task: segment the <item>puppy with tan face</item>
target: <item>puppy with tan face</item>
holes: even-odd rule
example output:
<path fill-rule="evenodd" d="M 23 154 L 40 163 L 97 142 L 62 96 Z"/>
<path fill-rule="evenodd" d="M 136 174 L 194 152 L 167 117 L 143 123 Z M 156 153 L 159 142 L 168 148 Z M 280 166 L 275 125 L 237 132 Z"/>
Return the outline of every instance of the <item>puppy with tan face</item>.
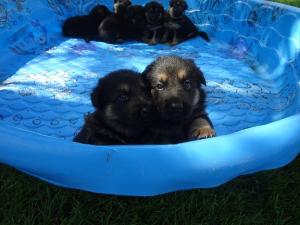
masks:
<path fill-rule="evenodd" d="M 98 84 L 91 94 L 92 103 L 96 110 L 92 113 L 86 116 L 84 125 L 78 134 L 74 139 L 76 142 L 100 145 L 131 144 L 138 144 L 145 143 L 149 133 L 146 128 L 151 118 L 152 103 L 150 97 L 146 95 L 144 84 L 139 73 L 129 70 L 120 70 L 111 73 L 99 80 Z"/>
<path fill-rule="evenodd" d="M 153 104 L 157 112 L 156 124 L 153 125 L 152 130 L 158 136 L 156 142 L 159 143 L 176 143 L 188 140 L 205 138 L 215 136 L 215 133 L 212 124 L 205 111 L 205 100 L 206 96 L 204 91 L 201 87 L 201 85 L 206 85 L 206 82 L 202 72 L 195 64 L 192 60 L 186 59 L 176 56 L 166 56 L 158 58 L 148 66 L 142 74 L 144 80 L 152 97 Z"/>
<path fill-rule="evenodd" d="M 138 41 L 142 39 L 144 29 L 146 24 L 145 11 L 144 7 L 140 5 L 132 5 L 128 7 L 127 6 L 127 11 L 128 23 L 127 27 L 128 27 L 127 33 L 125 37 L 128 40 L 138 40 Z"/>
<path fill-rule="evenodd" d="M 169 9 L 165 20 L 164 27 L 165 25 L 165 30 L 163 38 L 163 42 L 170 45 L 175 45 L 192 38 L 199 36 L 203 38 L 204 40 L 208 41 L 210 40 L 207 34 L 207 33 L 198 30 L 196 26 L 193 23 L 185 14 L 185 12 L 188 8 L 188 6 L 185 0 L 170 0 L 169 3 Z"/>
<path fill-rule="evenodd" d="M 155 1 L 149 1 L 145 6 L 145 11 L 146 25 L 144 29 L 143 39 L 142 37 L 143 42 L 150 44 L 156 44 L 161 43 L 164 32 L 164 22 L 165 12 L 163 6 L 159 3 Z"/>
<path fill-rule="evenodd" d="M 129 0 L 114 0 L 114 12 L 113 14 L 106 17 L 98 26 L 98 35 L 97 40 L 100 41 L 110 43 L 122 43 L 125 39 L 125 38 L 128 28 L 127 8 L 131 5 L 131 1 Z"/>

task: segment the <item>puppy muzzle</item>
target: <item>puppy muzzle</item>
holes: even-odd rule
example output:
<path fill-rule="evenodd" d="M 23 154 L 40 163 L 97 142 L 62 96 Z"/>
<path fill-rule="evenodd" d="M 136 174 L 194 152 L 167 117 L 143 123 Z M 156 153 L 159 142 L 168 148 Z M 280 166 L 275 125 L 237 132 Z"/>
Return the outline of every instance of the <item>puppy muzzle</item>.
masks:
<path fill-rule="evenodd" d="M 189 114 L 189 109 L 188 105 L 181 100 L 179 99 L 173 99 L 166 101 L 166 103 L 163 112 L 165 119 L 172 121 L 180 121 L 186 119 L 186 118 Z"/>

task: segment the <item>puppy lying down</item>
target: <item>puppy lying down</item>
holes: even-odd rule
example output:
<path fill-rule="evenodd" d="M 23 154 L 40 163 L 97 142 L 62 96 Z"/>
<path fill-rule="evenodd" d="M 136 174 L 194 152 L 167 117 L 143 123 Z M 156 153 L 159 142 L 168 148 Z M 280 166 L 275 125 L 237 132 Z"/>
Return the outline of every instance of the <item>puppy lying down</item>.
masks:
<path fill-rule="evenodd" d="M 145 87 L 143 82 L 139 73 L 129 70 L 119 70 L 109 74 L 105 77 L 99 80 L 98 84 L 92 92 L 91 97 L 92 104 L 95 108 L 94 112 L 86 116 L 84 125 L 80 131 L 74 139 L 75 142 L 85 143 L 97 145 L 138 144 L 146 143 L 149 138 L 146 126 L 149 122 L 151 111 L 151 99 L 145 93 Z"/>
<path fill-rule="evenodd" d="M 108 16 L 112 14 L 111 13 L 107 7 L 102 5 L 96 5 L 91 11 L 88 15 L 71 17 L 67 19 L 64 23 L 62 28 L 62 32 L 65 37 L 69 37 L 82 38 L 86 40 L 87 42 L 91 40 L 95 40 L 97 38 L 98 34 L 98 27 L 102 20 Z"/>
<path fill-rule="evenodd" d="M 142 75 L 145 82 L 152 97 L 153 104 L 156 112 L 156 118 L 149 129 L 154 133 L 153 137 L 155 137 L 154 143 L 177 143 L 190 140 L 211 137 L 215 136 L 213 126 L 205 110 L 205 102 L 206 96 L 204 91 L 201 87 L 201 85 L 206 85 L 206 81 L 202 72 L 195 64 L 192 60 L 186 59 L 176 56 L 166 56 L 158 58 L 148 65 Z"/>

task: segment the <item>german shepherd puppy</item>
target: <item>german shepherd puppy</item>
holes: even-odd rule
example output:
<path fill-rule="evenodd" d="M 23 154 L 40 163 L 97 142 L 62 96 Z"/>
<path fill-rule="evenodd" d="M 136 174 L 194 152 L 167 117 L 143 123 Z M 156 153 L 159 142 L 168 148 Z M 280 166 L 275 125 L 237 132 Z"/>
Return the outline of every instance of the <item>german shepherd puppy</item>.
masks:
<path fill-rule="evenodd" d="M 152 105 L 150 97 L 146 95 L 144 84 L 139 73 L 129 70 L 119 70 L 109 74 L 105 77 L 99 80 L 98 84 L 91 93 L 91 101 L 96 110 L 85 117 L 85 122 L 81 130 L 76 136 L 73 141 L 77 142 L 98 145 L 137 144 L 144 143 L 148 140 L 147 134 L 149 135 L 146 128 L 147 122 L 150 121 Z"/>
<path fill-rule="evenodd" d="M 142 38 L 144 29 L 146 25 L 145 10 L 143 6 L 139 5 L 132 5 L 128 7 L 127 8 L 127 15 L 129 24 L 127 25 L 128 29 L 126 33 L 123 35 L 125 35 L 124 39 L 129 40 L 133 40 L 140 41 Z"/>
<path fill-rule="evenodd" d="M 183 0 L 170 0 L 169 4 L 169 8 L 164 26 L 165 26 L 165 33 L 163 39 L 164 42 L 171 45 L 175 45 L 187 40 L 195 37 L 198 36 L 202 37 L 204 40 L 208 41 L 210 40 L 207 34 L 207 33 L 198 30 L 197 28 L 192 22 L 185 14 L 185 12 L 188 8 L 187 3 Z"/>
<path fill-rule="evenodd" d="M 164 34 L 164 22 L 165 12 L 163 6 L 159 3 L 155 1 L 150 1 L 152 2 L 148 2 L 145 6 L 145 10 L 146 24 L 144 31 L 143 38 L 142 37 L 143 42 L 150 44 L 156 44 L 161 42 Z"/>
<path fill-rule="evenodd" d="M 164 56 L 158 58 L 148 65 L 142 75 L 145 83 L 152 97 L 153 105 L 157 112 L 156 121 L 151 128 L 153 133 L 156 134 L 154 142 L 159 143 L 176 143 L 189 140 L 211 137 L 215 136 L 213 126 L 205 110 L 205 100 L 206 96 L 204 91 L 201 87 L 201 84 L 206 86 L 206 82 L 202 72 L 195 64 L 192 60 L 186 59 L 176 56 Z"/>
<path fill-rule="evenodd" d="M 89 14 L 90 15 L 81 16 L 77 16 L 69 18 L 65 21 L 62 28 L 62 32 L 64 36 L 69 37 L 81 38 L 87 41 L 94 40 L 98 35 L 98 28 L 99 24 L 103 21 L 103 19 L 110 15 L 111 15 L 111 13 L 107 7 L 102 5 L 98 5 L 93 8 Z"/>
<path fill-rule="evenodd" d="M 98 41 L 101 41 L 109 43 L 121 43 L 124 41 L 124 37 L 128 29 L 128 23 L 129 25 L 127 14 L 127 7 L 131 5 L 131 1 L 129 0 L 114 0 L 114 14 L 111 15 L 105 18 L 100 24 L 98 28 Z"/>

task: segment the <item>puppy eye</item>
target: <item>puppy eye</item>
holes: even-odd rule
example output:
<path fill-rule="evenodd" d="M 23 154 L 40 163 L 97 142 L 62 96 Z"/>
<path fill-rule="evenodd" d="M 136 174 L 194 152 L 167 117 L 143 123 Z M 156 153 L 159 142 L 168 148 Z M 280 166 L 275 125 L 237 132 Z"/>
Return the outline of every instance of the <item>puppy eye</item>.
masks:
<path fill-rule="evenodd" d="M 155 88 L 160 91 L 161 90 L 165 89 L 164 88 L 164 85 L 160 83 L 158 84 L 157 84 Z"/>
<path fill-rule="evenodd" d="M 183 83 L 184 88 L 187 90 L 191 89 L 192 85 L 191 81 L 189 80 L 185 80 Z"/>
<path fill-rule="evenodd" d="M 116 99 L 116 102 L 120 103 L 124 103 L 128 101 L 129 100 L 129 96 L 125 94 L 123 94 L 119 95 Z"/>

